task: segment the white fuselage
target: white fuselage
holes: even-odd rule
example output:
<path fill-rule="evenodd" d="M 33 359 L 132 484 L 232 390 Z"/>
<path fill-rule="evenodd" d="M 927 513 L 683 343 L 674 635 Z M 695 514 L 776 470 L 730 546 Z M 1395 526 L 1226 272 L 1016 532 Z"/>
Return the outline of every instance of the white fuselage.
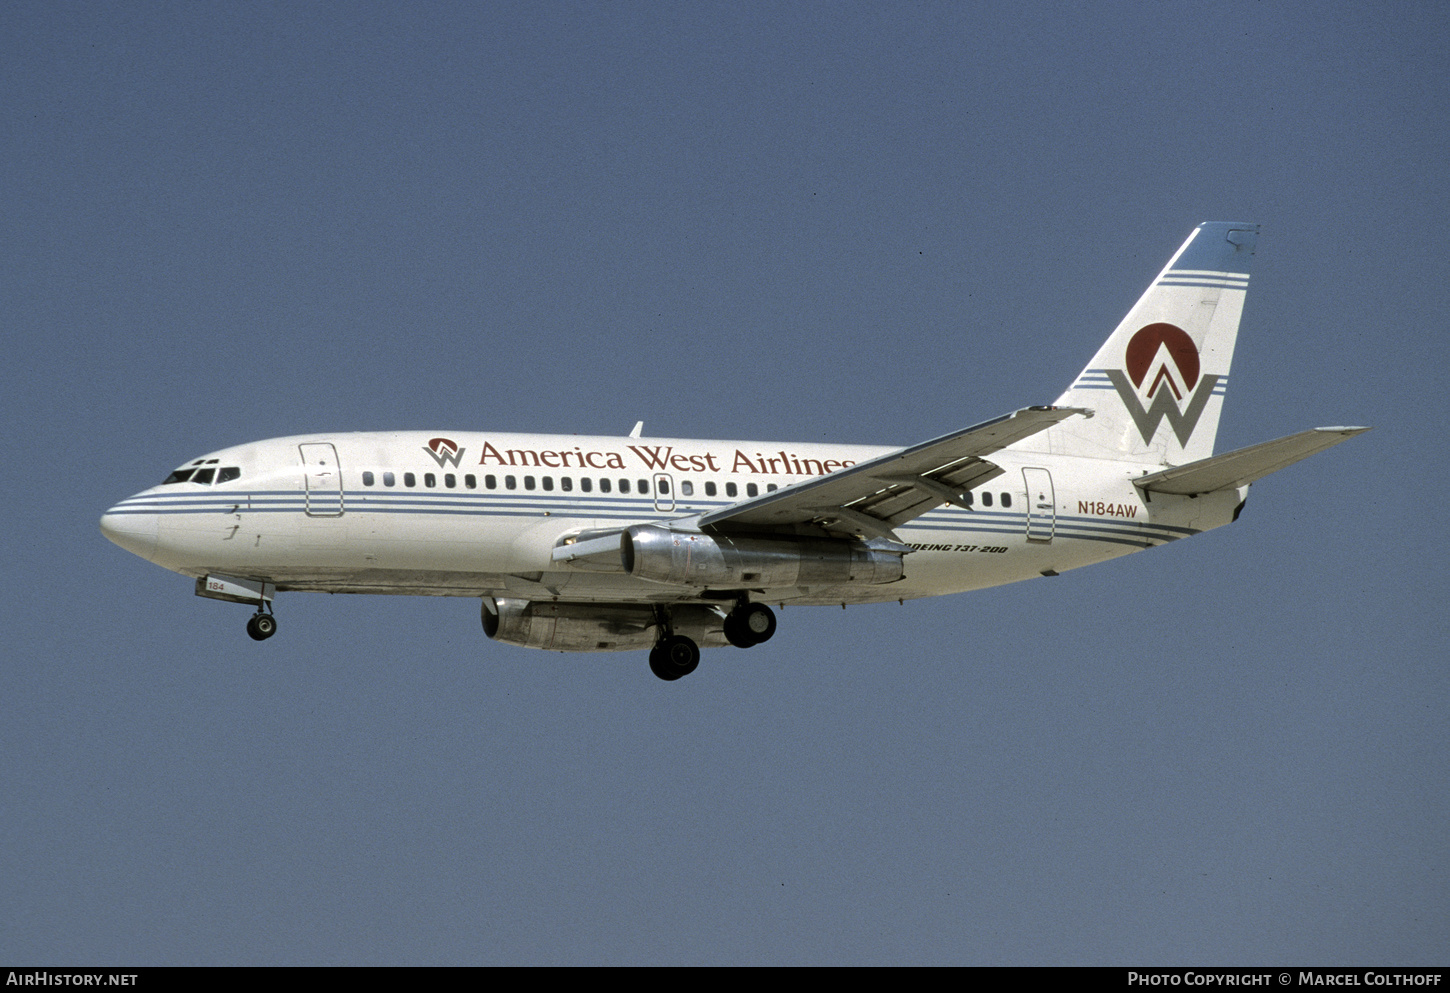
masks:
<path fill-rule="evenodd" d="M 184 466 L 213 469 L 204 483 L 187 480 L 155 486 L 110 508 L 101 527 L 116 543 L 168 569 L 193 577 L 220 574 L 270 583 L 280 590 L 527 598 L 620 603 L 676 602 L 701 591 L 558 562 L 550 557 L 560 542 L 577 533 L 689 519 L 769 491 L 812 479 L 893 450 L 886 447 L 564 435 L 392 432 L 304 436 L 267 440 L 217 451 Z M 1248 488 L 1192 497 L 1140 493 L 1131 480 L 1160 466 L 1011 449 L 992 456 L 1004 472 L 973 491 L 971 509 L 945 504 L 895 529 L 910 547 L 899 583 L 759 589 L 756 598 L 773 603 L 820 604 L 865 603 L 954 593 L 1063 572 L 1229 523 Z"/>
<path fill-rule="evenodd" d="M 649 650 L 650 669 L 666 681 L 694 672 L 703 647 L 750 648 L 770 640 L 778 625 L 770 604 L 855 604 L 950 594 L 1061 573 L 1221 526 L 1235 520 L 1253 481 L 1368 430 L 1362 427 L 1320 427 L 1218 455 L 1213 452 L 1258 233 L 1253 224 L 1209 221 L 1198 225 L 1070 385 L 1052 404 L 1027 407 L 902 448 L 649 438 L 564 435 L 394 432 L 287 437 L 226 449 L 179 467 L 166 481 L 111 508 L 101 522 L 110 540 L 168 569 L 194 577 L 199 596 L 257 605 L 246 632 L 260 642 L 277 632 L 272 595 L 288 590 L 479 597 L 483 632 L 502 643 L 563 652 Z"/>

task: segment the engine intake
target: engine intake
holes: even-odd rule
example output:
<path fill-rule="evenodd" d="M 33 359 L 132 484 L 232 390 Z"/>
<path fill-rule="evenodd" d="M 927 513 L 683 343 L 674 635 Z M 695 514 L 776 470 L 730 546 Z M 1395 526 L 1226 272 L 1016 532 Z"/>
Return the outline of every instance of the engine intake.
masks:
<path fill-rule="evenodd" d="M 846 539 L 798 537 L 739 537 L 670 530 L 656 525 L 637 525 L 626 530 L 621 537 L 621 558 L 625 571 L 636 577 L 660 583 L 704 587 L 783 587 L 858 584 L 876 585 L 896 582 L 904 578 L 903 552 L 873 547 L 865 542 Z"/>

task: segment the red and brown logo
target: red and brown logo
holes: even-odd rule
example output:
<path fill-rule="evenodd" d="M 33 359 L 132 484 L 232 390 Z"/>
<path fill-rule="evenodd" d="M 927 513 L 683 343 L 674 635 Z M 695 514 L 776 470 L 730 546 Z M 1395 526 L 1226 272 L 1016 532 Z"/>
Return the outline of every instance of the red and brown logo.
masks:
<path fill-rule="evenodd" d="M 423 450 L 435 460 L 440 468 L 444 468 L 448 465 L 458 468 L 465 450 L 450 439 L 442 437 L 438 437 L 430 440 Z"/>
<path fill-rule="evenodd" d="M 1152 323 L 1138 330 L 1129 341 L 1125 353 L 1123 370 L 1107 370 L 1107 374 L 1136 425 L 1145 443 L 1150 443 L 1163 420 L 1167 419 L 1180 445 L 1186 446 L 1220 377 L 1201 373 L 1200 353 L 1193 340 L 1183 329 L 1168 323 Z"/>

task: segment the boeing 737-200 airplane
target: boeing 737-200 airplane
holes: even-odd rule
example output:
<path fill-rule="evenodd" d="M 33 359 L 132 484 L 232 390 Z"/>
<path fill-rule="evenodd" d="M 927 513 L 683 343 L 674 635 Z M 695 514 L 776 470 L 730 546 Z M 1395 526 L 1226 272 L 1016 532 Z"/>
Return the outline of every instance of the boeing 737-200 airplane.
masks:
<path fill-rule="evenodd" d="M 1051 406 L 1033 406 L 905 448 L 646 438 L 537 435 L 445 431 L 300 435 L 235 446 L 189 461 L 155 486 L 112 506 L 100 520 L 106 538 L 152 562 L 195 579 L 197 595 L 257 606 L 246 629 L 259 642 L 277 630 L 271 603 L 279 590 L 480 597 L 487 636 L 519 646 L 560 651 L 650 650 L 650 668 L 667 681 L 695 670 L 702 647 L 758 645 L 776 631 L 771 604 L 842 605 L 935 596 L 1046 576 L 1197 534 L 1237 520 L 1253 481 L 1364 431 L 1361 427 L 1322 427 L 1221 455 L 1212 454 L 1257 235 L 1256 225 L 1212 221 L 1198 226 L 1070 387 Z"/>

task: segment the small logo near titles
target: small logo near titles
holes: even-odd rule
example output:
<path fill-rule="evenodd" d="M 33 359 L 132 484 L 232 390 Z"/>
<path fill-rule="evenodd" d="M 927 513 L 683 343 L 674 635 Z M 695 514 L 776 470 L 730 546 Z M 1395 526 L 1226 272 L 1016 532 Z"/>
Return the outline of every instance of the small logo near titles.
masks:
<path fill-rule="evenodd" d="M 1124 369 L 1107 371 L 1107 375 L 1134 421 L 1145 443 L 1150 443 L 1162 421 L 1167 419 L 1181 447 L 1186 446 L 1220 377 L 1200 372 L 1200 354 L 1192 339 L 1183 329 L 1169 323 L 1152 323 L 1138 330 L 1129 341 L 1124 356 Z"/>
<path fill-rule="evenodd" d="M 465 450 L 449 438 L 438 437 L 430 440 L 423 450 L 435 460 L 441 469 L 450 464 L 457 469 Z"/>

